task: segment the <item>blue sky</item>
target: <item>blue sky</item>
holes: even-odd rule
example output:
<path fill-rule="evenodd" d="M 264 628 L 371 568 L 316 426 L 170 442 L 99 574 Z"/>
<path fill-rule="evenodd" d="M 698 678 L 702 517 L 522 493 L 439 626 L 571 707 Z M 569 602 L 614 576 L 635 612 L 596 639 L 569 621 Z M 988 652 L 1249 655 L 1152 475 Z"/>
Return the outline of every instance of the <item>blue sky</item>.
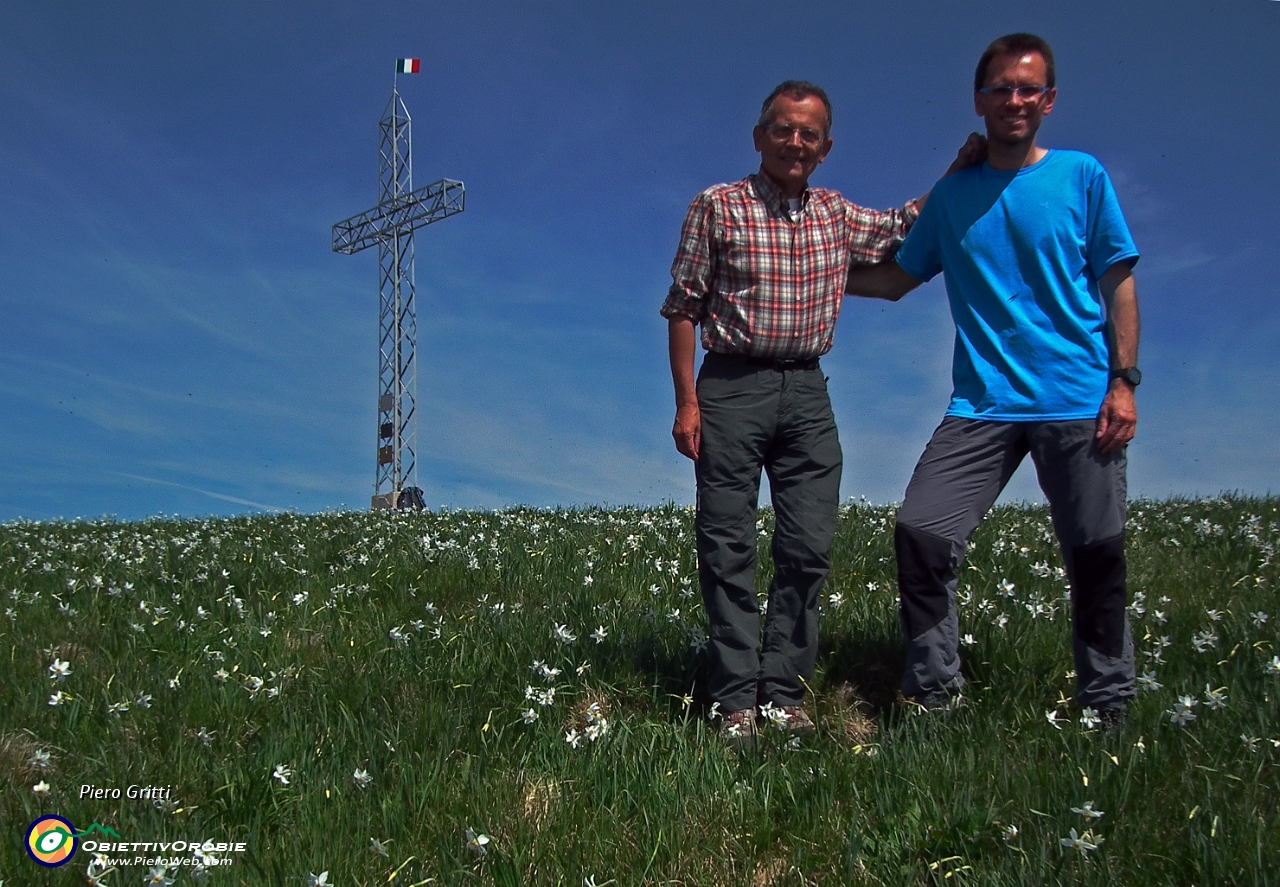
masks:
<path fill-rule="evenodd" d="M 242 2 L 204 3 L 11 0 L 0 44 L 0 520 L 367 508 L 375 476 L 377 256 L 332 254 L 329 226 L 377 202 L 377 126 L 398 57 L 422 57 L 422 73 L 399 79 L 414 125 L 415 184 L 449 176 L 467 183 L 467 210 L 416 237 L 419 334 L 419 481 L 432 507 L 692 502 L 692 468 L 671 445 L 672 395 L 660 307 L 684 209 L 699 189 L 756 171 L 749 132 L 763 97 L 783 78 L 812 79 L 833 98 L 835 149 L 812 180 L 869 207 L 891 207 L 928 189 L 972 128 L 971 70 L 988 41 L 1017 29 L 1042 34 L 1057 52 L 1059 96 L 1040 143 L 1092 152 L 1110 171 L 1143 258 L 1136 270 L 1144 323 L 1138 436 L 1130 451 L 1130 494 L 1156 497 L 1280 491 L 1279 227 L 1280 1 L 987 4 L 983 2 L 636 3 Z M 952 333 L 940 278 L 895 305 L 847 299 L 826 366 L 845 452 L 844 495 L 896 502 L 947 401 Z M 1007 496 L 1036 498 L 1035 478 L 1025 465 Z"/>

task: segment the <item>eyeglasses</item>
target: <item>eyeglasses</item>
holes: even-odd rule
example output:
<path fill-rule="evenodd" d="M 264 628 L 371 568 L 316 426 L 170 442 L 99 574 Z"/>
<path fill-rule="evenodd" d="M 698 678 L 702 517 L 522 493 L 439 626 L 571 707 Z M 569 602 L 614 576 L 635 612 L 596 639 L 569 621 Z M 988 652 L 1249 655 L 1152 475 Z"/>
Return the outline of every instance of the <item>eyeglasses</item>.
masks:
<path fill-rule="evenodd" d="M 990 86 L 981 88 L 977 91 L 984 96 L 994 98 L 1001 101 L 1007 101 L 1016 94 L 1020 99 L 1027 100 L 1038 99 L 1048 91 L 1050 87 L 1026 85 L 1022 86 Z"/>
<path fill-rule="evenodd" d="M 793 126 L 781 124 L 771 124 L 765 127 L 765 131 L 773 141 L 784 144 L 791 142 L 794 136 L 798 133 L 802 144 L 809 147 L 816 147 L 823 141 L 824 135 L 818 131 L 808 128 L 798 128 Z"/>

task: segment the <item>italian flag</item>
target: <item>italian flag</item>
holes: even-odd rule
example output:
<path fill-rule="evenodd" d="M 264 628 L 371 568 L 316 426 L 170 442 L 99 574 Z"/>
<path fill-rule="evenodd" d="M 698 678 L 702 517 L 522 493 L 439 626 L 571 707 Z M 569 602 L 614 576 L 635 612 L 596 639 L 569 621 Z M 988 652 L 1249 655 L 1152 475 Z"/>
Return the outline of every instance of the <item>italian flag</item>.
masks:
<path fill-rule="evenodd" d="M 414 59 L 399 59 L 397 63 L 397 73 L 415 74 L 420 72 L 420 59 L 412 58 Z"/>

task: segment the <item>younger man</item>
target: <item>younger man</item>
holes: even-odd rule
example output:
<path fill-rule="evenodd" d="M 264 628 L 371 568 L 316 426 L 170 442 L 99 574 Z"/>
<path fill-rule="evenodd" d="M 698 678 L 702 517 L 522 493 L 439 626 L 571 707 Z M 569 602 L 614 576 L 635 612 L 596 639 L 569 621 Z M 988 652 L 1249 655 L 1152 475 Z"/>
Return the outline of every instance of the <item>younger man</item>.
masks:
<path fill-rule="evenodd" d="M 1097 711 L 1110 728 L 1122 721 L 1135 689 L 1133 651 L 1126 614 L 1124 537 L 1127 445 L 1135 433 L 1139 320 L 1132 266 L 1139 259 L 1105 169 L 1089 154 L 1038 147 L 1037 132 L 1056 101 L 1053 53 L 1044 40 L 1029 34 L 1011 34 L 990 44 L 976 69 L 974 103 L 987 128 L 987 162 L 940 181 L 893 263 L 849 272 L 848 292 L 894 300 L 942 271 L 956 328 L 952 402 L 914 471 L 895 529 L 901 614 L 908 650 L 902 694 L 929 709 L 947 707 L 963 686 L 958 654 L 957 573 L 967 542 L 1025 455 L 1031 455 L 1050 507 L 1071 587 L 1078 702 Z"/>

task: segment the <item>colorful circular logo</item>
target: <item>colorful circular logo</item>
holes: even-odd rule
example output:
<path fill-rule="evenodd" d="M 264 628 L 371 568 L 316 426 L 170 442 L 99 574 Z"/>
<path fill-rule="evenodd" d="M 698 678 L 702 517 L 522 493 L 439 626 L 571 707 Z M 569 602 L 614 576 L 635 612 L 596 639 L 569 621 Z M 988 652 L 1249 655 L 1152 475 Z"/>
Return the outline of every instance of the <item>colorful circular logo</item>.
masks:
<path fill-rule="evenodd" d="M 35 820 L 29 827 L 25 841 L 28 853 L 35 862 L 47 867 L 59 867 L 71 858 L 78 846 L 75 827 L 68 821 L 60 817 L 49 815 Z"/>

